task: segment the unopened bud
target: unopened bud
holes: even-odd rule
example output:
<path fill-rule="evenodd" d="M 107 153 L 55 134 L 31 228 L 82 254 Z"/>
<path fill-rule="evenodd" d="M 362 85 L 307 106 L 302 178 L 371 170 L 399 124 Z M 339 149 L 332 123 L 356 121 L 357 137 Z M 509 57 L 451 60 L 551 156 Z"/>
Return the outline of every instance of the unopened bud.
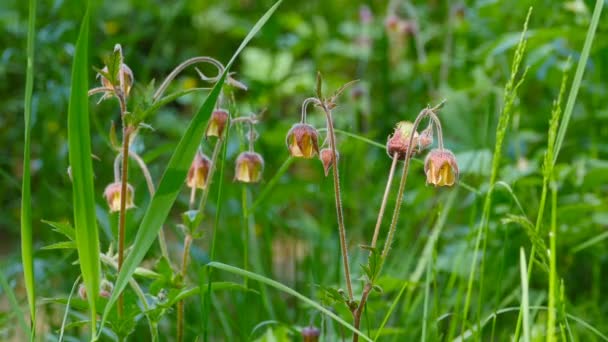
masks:
<path fill-rule="evenodd" d="M 82 283 L 81 283 L 78 288 L 78 294 L 81 299 L 86 300 L 87 300 L 86 286 Z"/>
<path fill-rule="evenodd" d="M 324 170 L 325 176 L 328 176 L 329 172 L 329 171 L 333 165 L 333 153 L 332 149 L 328 148 L 325 148 L 320 151 L 320 159 L 322 162 Z M 338 161 L 339 157 L 339 153 L 337 153 L 336 157 L 336 161 Z"/>

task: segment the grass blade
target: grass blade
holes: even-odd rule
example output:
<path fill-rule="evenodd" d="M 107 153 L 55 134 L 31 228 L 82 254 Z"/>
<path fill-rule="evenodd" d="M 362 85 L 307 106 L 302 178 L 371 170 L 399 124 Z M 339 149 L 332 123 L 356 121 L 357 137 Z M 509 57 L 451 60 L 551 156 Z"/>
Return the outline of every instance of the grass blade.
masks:
<path fill-rule="evenodd" d="M 190 165 L 205 131 L 207 120 L 214 108 L 215 104 L 230 68 L 240 53 L 249 42 L 267 21 L 283 1 L 279 0 L 261 17 L 245 38 L 226 66 L 220 78 L 207 97 L 185 131 L 174 152 L 162 177 L 157 191 L 154 195 L 145 213 L 137 232 L 132 251 L 127 257 L 117 278 L 113 292 L 105 308 L 101 324 L 103 328 L 107 316 L 139 264 L 143 259 L 156 238 L 158 233 L 181 189 L 185 180 Z"/>
<path fill-rule="evenodd" d="M 24 105 L 24 127 L 25 125 L 24 140 L 23 173 L 22 186 L 21 211 L 21 250 L 24 279 L 29 307 L 31 323 L 30 339 L 33 340 L 35 336 L 36 311 L 35 300 L 36 300 L 35 287 L 34 261 L 33 250 L 31 203 L 31 177 L 30 173 L 31 169 L 30 161 L 31 133 L 32 100 L 34 76 L 34 52 L 35 30 L 36 8 L 36 0 L 29 0 L 29 7 L 28 29 L 27 44 L 27 54 L 26 79 Z"/>
<path fill-rule="evenodd" d="M 530 329 L 529 314 L 530 306 L 529 308 L 528 285 L 528 280 L 526 260 L 525 253 L 523 247 L 520 250 L 520 269 L 522 292 L 522 298 L 521 309 L 523 312 L 523 338 L 524 342 L 530 342 Z"/>
<path fill-rule="evenodd" d="M 91 333 L 94 337 L 96 333 L 96 300 L 99 289 L 100 269 L 100 262 L 99 257 L 100 251 L 95 209 L 94 186 L 91 153 L 91 145 L 88 104 L 88 46 L 89 24 L 89 12 L 88 7 L 83 18 L 76 46 L 72 71 L 71 88 L 68 112 L 68 130 L 69 160 L 72 174 L 74 219 L 78 256 L 82 275 L 86 288 L 91 318 Z"/>
<path fill-rule="evenodd" d="M 553 152 L 553 163 L 555 164 L 565 136 L 569 122 L 580 86 L 589 55 L 591 47 L 604 4 L 605 0 L 596 0 L 596 3 L 589 28 L 585 40 L 584 44 L 574 77 L 572 87 L 569 94 L 564 112 L 562 122 L 559 129 Z"/>
<path fill-rule="evenodd" d="M 263 276 L 235 267 L 218 262 L 211 262 L 208 266 L 222 270 L 258 281 L 295 297 L 331 318 L 346 328 L 357 334 L 367 341 L 372 341 L 370 338 L 336 315 L 311 299 L 288 287 L 278 282 Z"/>

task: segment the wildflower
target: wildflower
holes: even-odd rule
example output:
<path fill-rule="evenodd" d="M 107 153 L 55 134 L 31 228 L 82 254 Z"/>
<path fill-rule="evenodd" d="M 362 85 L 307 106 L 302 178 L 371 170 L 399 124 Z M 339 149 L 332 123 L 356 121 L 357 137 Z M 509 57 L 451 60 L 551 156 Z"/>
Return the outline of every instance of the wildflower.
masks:
<path fill-rule="evenodd" d="M 416 147 L 418 143 L 419 134 L 413 130 L 413 124 L 408 121 L 403 121 L 398 123 L 392 136 L 390 136 L 387 142 L 387 152 L 392 158 L 397 152 L 397 159 L 404 160 L 406 155 L 409 148 L 410 139 L 413 132 L 414 136 L 412 143 L 415 149 L 411 152 L 411 156 L 412 155 L 419 151 Z"/>
<path fill-rule="evenodd" d="M 254 183 L 258 182 L 261 178 L 262 173 L 264 166 L 264 162 L 262 157 L 258 153 L 252 152 L 242 152 L 237 158 L 236 162 L 235 175 L 235 180 L 246 183 Z"/>
<path fill-rule="evenodd" d="M 319 153 L 318 142 L 318 134 L 315 128 L 310 125 L 302 123 L 297 123 L 290 129 L 287 135 L 286 142 L 291 155 L 295 157 L 311 158 Z"/>
<path fill-rule="evenodd" d="M 107 186 L 104 192 L 104 197 L 105 197 L 111 212 L 120 211 L 121 195 L 121 182 L 113 182 Z M 127 184 L 126 205 L 126 209 L 129 209 L 135 207 L 134 202 L 133 204 L 134 191 L 133 187 L 129 184 Z"/>
<path fill-rule="evenodd" d="M 312 326 L 307 326 L 309 327 L 306 327 L 301 330 L 301 334 L 304 342 L 315 342 L 319 341 L 320 331 L 316 327 Z"/>
<path fill-rule="evenodd" d="M 442 149 L 433 149 L 427 156 L 425 160 L 424 168 L 427 178 L 426 182 L 437 186 L 452 186 L 458 178 L 459 171 L 455 156 L 451 151 Z"/>
<path fill-rule="evenodd" d="M 333 154 L 332 149 L 328 148 L 325 148 L 320 151 L 320 159 L 322 162 L 324 169 L 325 176 L 329 175 L 329 171 L 333 165 Z M 336 162 L 339 158 L 339 153 L 337 153 L 336 158 Z"/>
<path fill-rule="evenodd" d="M 212 165 L 211 160 L 201 152 L 198 151 L 192 163 L 188 172 L 187 179 L 187 186 L 191 188 L 197 188 L 202 189 L 206 188 L 208 183 L 207 179 Z"/>
<path fill-rule="evenodd" d="M 230 119 L 228 111 L 221 109 L 217 109 L 213 111 L 205 132 L 206 137 L 214 136 L 220 138 L 222 137 L 225 129 Z"/>

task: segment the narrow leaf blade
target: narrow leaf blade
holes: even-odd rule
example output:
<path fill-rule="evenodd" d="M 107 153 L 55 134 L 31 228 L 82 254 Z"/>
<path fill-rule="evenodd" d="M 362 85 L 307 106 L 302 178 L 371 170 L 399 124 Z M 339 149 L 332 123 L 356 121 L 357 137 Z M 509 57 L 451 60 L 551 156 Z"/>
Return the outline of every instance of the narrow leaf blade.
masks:
<path fill-rule="evenodd" d="M 89 13 L 88 8 L 83 18 L 76 46 L 72 71 L 70 99 L 68 110 L 68 131 L 69 159 L 72 173 L 74 220 L 76 243 L 82 276 L 87 290 L 91 320 L 91 330 L 93 337 L 96 333 L 96 299 L 99 288 L 100 270 L 98 230 L 96 221 L 91 146 L 88 106 L 88 51 Z"/>

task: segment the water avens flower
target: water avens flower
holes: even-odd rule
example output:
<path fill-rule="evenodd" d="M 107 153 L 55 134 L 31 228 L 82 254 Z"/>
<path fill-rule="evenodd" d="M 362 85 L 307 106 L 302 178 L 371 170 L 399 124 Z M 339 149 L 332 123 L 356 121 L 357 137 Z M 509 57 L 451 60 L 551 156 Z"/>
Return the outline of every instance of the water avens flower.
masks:
<path fill-rule="evenodd" d="M 432 125 L 429 125 L 428 127 L 421 132 L 420 133 L 418 139 L 418 152 L 425 150 L 427 148 L 432 145 L 433 141 L 433 129 Z"/>
<path fill-rule="evenodd" d="M 287 135 L 286 142 L 288 148 L 290 152 L 291 156 L 306 158 L 308 159 L 313 157 L 319 153 L 318 142 L 318 134 L 315 128 L 310 125 L 302 123 L 297 123 L 292 126 Z"/>
<path fill-rule="evenodd" d="M 261 178 L 264 166 L 264 162 L 262 157 L 258 153 L 252 152 L 243 152 L 236 158 L 235 176 L 235 180 L 246 183 L 254 183 L 258 182 Z"/>
<path fill-rule="evenodd" d="M 319 341 L 320 332 L 319 329 L 313 326 L 310 326 L 306 327 L 301 330 L 301 334 L 304 342 L 315 342 Z"/>
<path fill-rule="evenodd" d="M 207 126 L 205 134 L 207 138 L 208 137 L 212 136 L 220 138 L 223 136 L 226 127 L 230 119 L 228 111 L 221 109 L 216 109 L 212 113 Z"/>
<path fill-rule="evenodd" d="M 196 188 L 203 189 L 207 187 L 208 181 L 207 179 L 211 168 L 212 163 L 210 159 L 200 151 L 198 151 L 194 159 L 188 172 L 187 179 L 187 186 L 191 188 Z"/>
<path fill-rule="evenodd" d="M 110 297 L 114 287 L 112 283 L 109 281 L 105 279 L 103 279 L 100 284 L 100 289 L 99 296 L 107 299 L 108 298 Z"/>
<path fill-rule="evenodd" d="M 414 149 L 411 153 L 412 156 L 418 151 L 417 147 L 418 143 L 419 134 L 413 130 L 413 124 L 408 121 L 402 121 L 397 124 L 393 135 L 389 137 L 386 147 L 387 148 L 387 152 L 392 158 L 396 153 L 398 159 L 403 160 L 405 159 L 409 146 L 411 135 L 414 134 L 414 137 L 412 143 Z"/>
<path fill-rule="evenodd" d="M 113 182 L 107 186 L 104 192 L 104 196 L 107 202 L 111 212 L 120 211 L 121 195 L 121 182 Z M 126 205 L 126 209 L 134 208 L 135 206 L 133 200 L 134 195 L 134 191 L 133 187 L 129 184 L 127 184 Z"/>
<path fill-rule="evenodd" d="M 425 160 L 424 169 L 427 178 L 426 180 L 427 184 L 432 184 L 435 186 L 452 186 L 458 178 L 459 172 L 455 156 L 451 151 L 443 149 L 433 149 L 427 156 Z"/>
<path fill-rule="evenodd" d="M 319 155 L 323 165 L 325 176 L 328 176 L 329 172 L 329 171 L 333 165 L 333 153 L 332 149 L 328 148 L 325 148 L 321 150 Z M 338 152 L 336 156 L 336 161 L 338 161 L 340 155 Z"/>

